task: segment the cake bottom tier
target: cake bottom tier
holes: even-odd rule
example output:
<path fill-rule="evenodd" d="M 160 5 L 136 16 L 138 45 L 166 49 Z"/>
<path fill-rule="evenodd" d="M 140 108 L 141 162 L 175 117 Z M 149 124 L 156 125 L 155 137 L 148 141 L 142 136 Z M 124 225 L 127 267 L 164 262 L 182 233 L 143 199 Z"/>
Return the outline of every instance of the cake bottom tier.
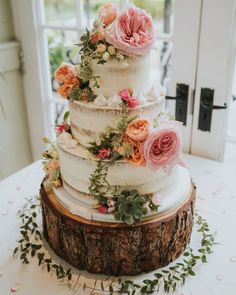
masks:
<path fill-rule="evenodd" d="M 186 200 L 177 208 L 164 216 L 154 218 L 131 226 L 121 223 L 111 223 L 94 221 L 88 220 L 72 214 L 58 202 L 53 192 L 47 193 L 42 184 L 40 192 L 42 205 L 43 225 L 43 230 L 44 236 L 56 254 L 76 268 L 93 273 L 117 276 L 130 275 L 137 275 L 143 272 L 148 272 L 165 266 L 177 258 L 182 254 L 190 240 L 193 225 L 196 189 L 193 185 L 191 192 Z"/>

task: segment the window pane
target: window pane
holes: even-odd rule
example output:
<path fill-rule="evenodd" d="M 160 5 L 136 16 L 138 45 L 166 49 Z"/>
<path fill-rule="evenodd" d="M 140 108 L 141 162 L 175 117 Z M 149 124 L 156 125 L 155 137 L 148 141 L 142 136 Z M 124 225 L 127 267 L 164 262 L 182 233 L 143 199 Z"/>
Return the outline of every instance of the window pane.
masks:
<path fill-rule="evenodd" d="M 45 15 L 46 21 L 47 23 L 65 25 L 75 25 L 76 23 L 76 13 L 75 0 L 44 0 L 45 8 Z"/>
<path fill-rule="evenodd" d="M 90 28 L 92 25 L 94 21 L 98 16 L 98 11 L 101 5 L 112 2 L 113 3 L 119 4 L 120 1 L 118 0 L 84 0 L 84 9 L 86 21 L 86 26 Z"/>
<path fill-rule="evenodd" d="M 133 0 L 129 2 L 131 2 L 135 4 L 137 6 L 147 11 L 153 18 L 155 27 L 156 27 L 157 31 L 157 32 L 164 33 L 171 33 L 173 29 L 173 0 L 144 0 L 146 1 L 140 0 Z"/>
<path fill-rule="evenodd" d="M 62 62 L 72 63 L 72 64 L 76 62 L 76 57 L 74 53 L 75 44 L 78 43 L 78 36 L 77 32 L 70 31 L 52 30 L 46 30 L 46 35 L 47 35 L 49 55 L 50 69 L 50 73 L 53 91 L 57 91 L 58 85 L 54 78 L 54 73 L 56 69 L 60 66 Z"/>
<path fill-rule="evenodd" d="M 154 45 L 154 47 L 151 51 L 150 55 L 151 73 L 152 80 L 159 80 L 162 85 L 168 90 L 169 82 L 170 82 L 171 68 L 171 58 L 172 46 L 172 42 L 168 41 L 169 42 L 157 40 Z"/>

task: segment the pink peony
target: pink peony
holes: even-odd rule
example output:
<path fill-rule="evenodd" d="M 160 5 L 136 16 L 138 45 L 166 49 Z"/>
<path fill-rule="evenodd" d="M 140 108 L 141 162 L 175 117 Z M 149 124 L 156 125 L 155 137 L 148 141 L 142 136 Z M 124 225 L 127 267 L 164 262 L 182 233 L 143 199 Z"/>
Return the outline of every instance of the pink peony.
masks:
<path fill-rule="evenodd" d="M 111 24 L 116 18 L 118 14 L 118 10 L 117 5 L 116 5 L 112 3 L 109 3 L 102 5 L 99 11 L 99 17 L 103 22 L 105 26 L 107 26 Z"/>
<path fill-rule="evenodd" d="M 100 206 L 98 209 L 98 211 L 102 214 L 106 214 L 108 210 L 109 209 L 105 206 Z"/>
<path fill-rule="evenodd" d="M 144 156 L 148 167 L 153 169 L 157 169 L 162 168 L 168 173 L 169 173 L 173 166 L 177 164 L 184 166 L 184 164 L 181 158 L 181 143 L 180 128 L 182 124 L 176 121 L 168 121 L 162 123 L 156 130 L 149 135 L 144 144 Z"/>
<path fill-rule="evenodd" d="M 112 44 L 116 48 L 122 51 L 124 54 L 132 56 L 133 55 L 145 55 L 149 50 L 155 39 L 154 36 L 154 30 L 153 23 L 151 18 L 144 10 L 134 7 L 129 7 L 121 13 L 121 14 L 106 30 L 106 34 L 105 38 L 108 43 Z"/>
<path fill-rule="evenodd" d="M 110 148 L 106 149 L 107 148 L 104 148 L 100 149 L 98 153 L 98 157 L 101 159 L 105 159 L 109 157 L 111 153 L 111 149 Z"/>

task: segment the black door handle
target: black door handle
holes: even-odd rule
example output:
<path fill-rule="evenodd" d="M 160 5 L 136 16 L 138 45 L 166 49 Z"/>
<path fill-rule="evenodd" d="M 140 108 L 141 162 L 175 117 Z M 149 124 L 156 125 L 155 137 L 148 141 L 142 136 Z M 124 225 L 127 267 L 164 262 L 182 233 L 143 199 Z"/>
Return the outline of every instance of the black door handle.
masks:
<path fill-rule="evenodd" d="M 214 93 L 214 89 L 205 88 L 201 88 L 200 101 L 199 115 L 198 122 L 198 129 L 204 131 L 210 131 L 211 129 L 212 111 L 215 110 L 220 110 L 225 109 L 227 108 L 227 104 L 225 102 L 223 106 L 213 105 Z"/>
<path fill-rule="evenodd" d="M 178 121 L 183 122 L 183 125 L 186 125 L 187 119 L 188 98 L 189 90 L 189 86 L 185 84 L 177 83 L 176 88 L 176 95 L 175 97 L 171 96 L 166 96 L 166 99 L 169 100 L 176 100 L 175 115 L 175 119 Z"/>

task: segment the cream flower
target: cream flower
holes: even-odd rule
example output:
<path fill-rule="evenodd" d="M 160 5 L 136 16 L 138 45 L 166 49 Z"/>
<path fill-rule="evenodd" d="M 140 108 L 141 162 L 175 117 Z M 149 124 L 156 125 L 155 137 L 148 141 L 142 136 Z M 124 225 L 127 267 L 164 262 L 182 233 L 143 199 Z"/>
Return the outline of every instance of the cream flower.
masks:
<path fill-rule="evenodd" d="M 105 52 L 106 50 L 106 45 L 102 44 L 98 44 L 96 50 L 96 52 L 101 53 Z"/>

